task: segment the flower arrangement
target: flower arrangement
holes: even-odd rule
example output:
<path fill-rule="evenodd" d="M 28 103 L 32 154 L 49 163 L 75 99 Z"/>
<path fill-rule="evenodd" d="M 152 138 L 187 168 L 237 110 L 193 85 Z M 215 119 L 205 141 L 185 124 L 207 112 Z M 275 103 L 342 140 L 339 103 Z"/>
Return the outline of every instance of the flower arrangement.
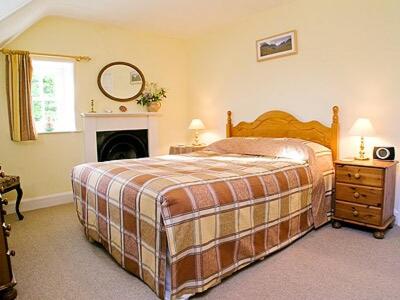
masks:
<path fill-rule="evenodd" d="M 158 86 L 157 83 L 151 82 L 145 84 L 145 88 L 143 92 L 140 97 L 136 100 L 137 104 L 139 104 L 143 106 L 148 106 L 152 104 L 153 103 L 157 103 L 161 102 L 165 97 L 166 99 L 166 91 L 165 89 Z"/>

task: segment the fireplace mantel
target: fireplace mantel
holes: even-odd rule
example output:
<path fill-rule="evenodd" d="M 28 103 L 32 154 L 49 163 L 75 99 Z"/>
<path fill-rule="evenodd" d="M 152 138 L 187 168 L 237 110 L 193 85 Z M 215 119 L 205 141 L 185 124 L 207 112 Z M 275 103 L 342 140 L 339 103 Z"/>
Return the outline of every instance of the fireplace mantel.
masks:
<path fill-rule="evenodd" d="M 161 116 L 161 113 L 157 112 L 142 112 L 122 113 L 92 113 L 88 112 L 90 113 L 81 113 L 81 116 L 85 118 L 92 117 L 90 118 L 97 117 L 111 117 L 109 118 L 116 117 L 129 117 L 154 116 Z"/>
<path fill-rule="evenodd" d="M 149 155 L 152 156 L 159 155 L 158 140 L 158 118 L 162 114 L 153 112 L 139 112 L 121 113 L 80 113 L 83 120 L 85 153 L 85 162 L 97 162 L 97 141 L 96 132 L 101 131 L 135 130 L 138 129 L 147 129 L 148 133 Z"/>

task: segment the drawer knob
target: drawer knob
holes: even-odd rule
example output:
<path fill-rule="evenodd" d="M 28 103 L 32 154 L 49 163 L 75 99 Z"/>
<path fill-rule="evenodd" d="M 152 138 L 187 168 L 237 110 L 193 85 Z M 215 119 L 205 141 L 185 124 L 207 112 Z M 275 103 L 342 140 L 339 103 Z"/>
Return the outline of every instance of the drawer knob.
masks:
<path fill-rule="evenodd" d="M 360 179 L 361 175 L 358 173 L 357 173 L 354 175 L 355 179 Z"/>
<path fill-rule="evenodd" d="M 8 256 L 15 256 L 15 251 L 13 250 L 8 250 L 7 253 Z"/>
<path fill-rule="evenodd" d="M 356 191 L 353 195 L 354 198 L 358 199 L 360 196 L 361 195 L 357 192 Z"/>
<path fill-rule="evenodd" d="M 3 199 L 2 201 L 1 199 L 1 204 L 6 205 L 8 205 L 8 200 L 7 199 Z"/>
<path fill-rule="evenodd" d="M 353 215 L 354 216 L 356 217 L 359 216 L 359 212 L 355 209 L 354 208 L 352 213 Z"/>

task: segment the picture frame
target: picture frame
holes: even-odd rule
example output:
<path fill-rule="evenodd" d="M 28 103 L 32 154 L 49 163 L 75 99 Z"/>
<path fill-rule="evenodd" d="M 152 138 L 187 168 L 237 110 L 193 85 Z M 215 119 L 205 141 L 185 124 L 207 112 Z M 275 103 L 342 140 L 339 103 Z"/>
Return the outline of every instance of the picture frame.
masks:
<path fill-rule="evenodd" d="M 256 41 L 257 61 L 262 61 L 280 57 L 297 54 L 298 49 L 297 44 L 297 31 L 295 30 L 286 32 L 267 37 Z"/>

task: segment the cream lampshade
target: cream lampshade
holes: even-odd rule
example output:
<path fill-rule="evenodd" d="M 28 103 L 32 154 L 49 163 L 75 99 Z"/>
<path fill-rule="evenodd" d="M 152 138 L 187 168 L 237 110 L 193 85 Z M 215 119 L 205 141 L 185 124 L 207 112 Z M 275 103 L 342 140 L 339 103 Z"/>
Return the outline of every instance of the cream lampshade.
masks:
<path fill-rule="evenodd" d="M 354 136 L 360 136 L 361 140 L 360 141 L 360 147 L 359 156 L 354 159 L 361 160 L 368 160 L 369 158 L 365 156 L 364 145 L 364 137 L 372 136 L 376 133 L 369 119 L 365 118 L 358 118 L 353 125 L 350 130 L 350 134 Z"/>
<path fill-rule="evenodd" d="M 188 129 L 193 130 L 195 130 L 195 136 L 194 140 L 192 144 L 194 146 L 200 146 L 201 144 L 199 141 L 199 130 L 205 129 L 204 123 L 199 119 L 193 119 L 190 124 Z"/>

